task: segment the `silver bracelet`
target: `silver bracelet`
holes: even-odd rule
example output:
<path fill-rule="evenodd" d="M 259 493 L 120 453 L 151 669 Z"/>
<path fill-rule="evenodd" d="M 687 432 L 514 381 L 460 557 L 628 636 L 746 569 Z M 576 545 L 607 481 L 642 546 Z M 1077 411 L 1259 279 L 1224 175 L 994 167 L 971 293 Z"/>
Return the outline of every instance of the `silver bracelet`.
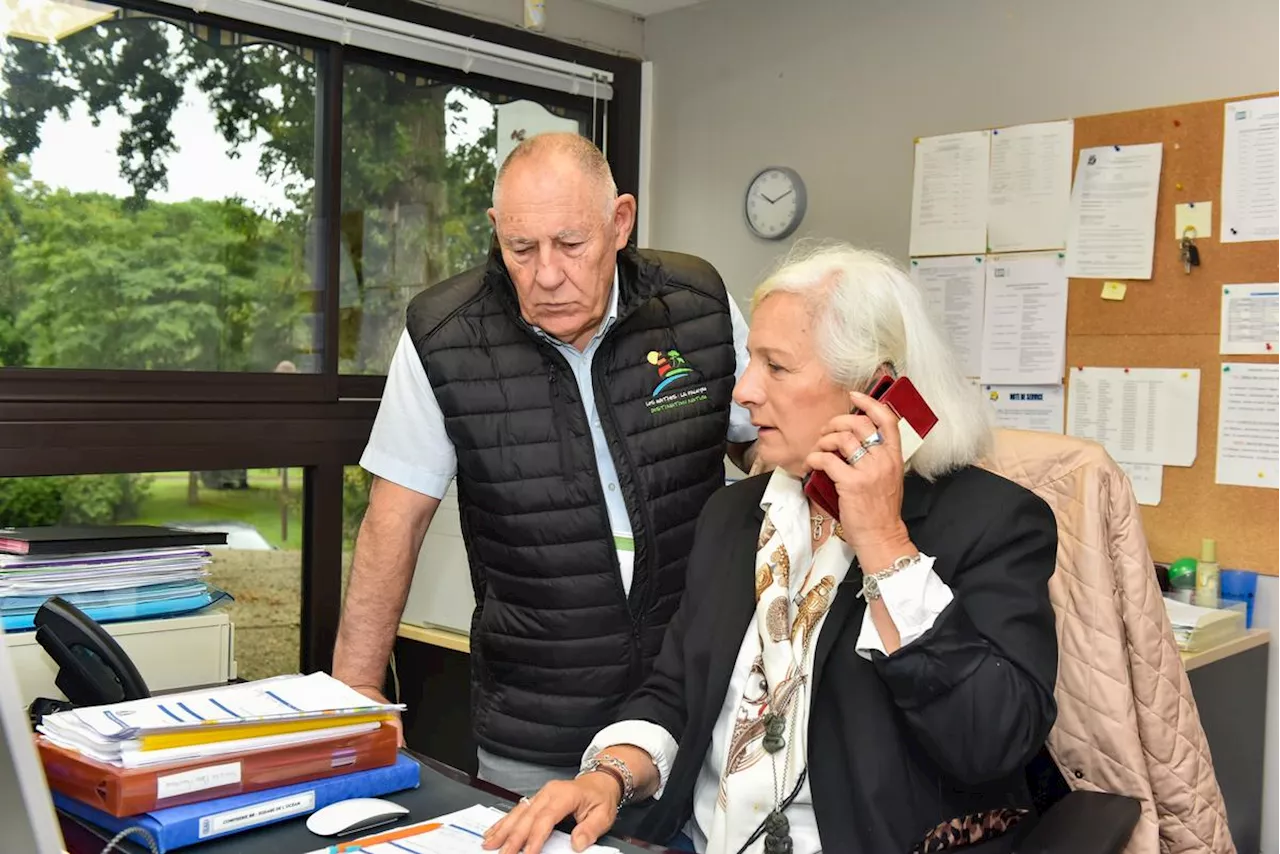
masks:
<path fill-rule="evenodd" d="M 627 805 L 634 799 L 635 793 L 634 777 L 624 761 L 614 756 L 598 754 L 583 765 L 578 775 L 579 777 L 593 772 L 600 771 L 608 774 L 620 783 L 622 790 L 619 803 L 619 807 Z"/>
<path fill-rule="evenodd" d="M 879 586 L 880 582 L 917 563 L 922 559 L 922 554 L 918 552 L 916 554 L 897 558 L 890 567 L 871 574 L 864 574 L 862 587 L 857 595 L 864 598 L 868 603 L 880 599 L 881 595 Z"/>

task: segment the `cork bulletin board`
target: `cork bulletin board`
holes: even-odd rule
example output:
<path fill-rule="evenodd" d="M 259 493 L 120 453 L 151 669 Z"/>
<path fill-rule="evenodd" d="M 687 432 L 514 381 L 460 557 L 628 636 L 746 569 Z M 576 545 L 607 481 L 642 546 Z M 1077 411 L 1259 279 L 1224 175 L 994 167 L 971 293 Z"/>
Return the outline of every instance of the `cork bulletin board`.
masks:
<path fill-rule="evenodd" d="M 1161 504 L 1142 507 L 1144 527 L 1154 559 L 1162 561 L 1198 555 L 1201 537 L 1216 539 L 1220 566 L 1278 575 L 1279 490 L 1215 485 L 1215 464 L 1221 365 L 1226 362 L 1276 362 L 1276 356 L 1219 355 L 1221 285 L 1277 282 L 1278 242 L 1220 243 L 1221 194 L 1225 103 L 1273 94 L 1263 94 L 1075 119 L 1073 165 L 1081 148 L 1163 142 L 1163 150 L 1152 280 L 1128 281 L 1124 301 L 1102 300 L 1102 279 L 1070 279 L 1066 353 L 1068 374 L 1078 366 L 1105 367 L 1200 368 L 1201 380 L 1196 459 L 1191 467 L 1165 466 Z M 1182 202 L 1213 202 L 1213 236 L 1197 238 L 1201 264 L 1185 274 L 1175 227 L 1175 206 Z"/>

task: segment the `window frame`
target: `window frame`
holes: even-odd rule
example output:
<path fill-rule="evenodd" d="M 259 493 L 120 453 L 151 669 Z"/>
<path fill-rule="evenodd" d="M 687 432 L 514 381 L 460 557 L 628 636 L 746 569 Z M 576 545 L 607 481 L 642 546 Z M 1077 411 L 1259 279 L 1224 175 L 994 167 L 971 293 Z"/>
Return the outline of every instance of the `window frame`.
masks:
<path fill-rule="evenodd" d="M 358 463 L 385 384 L 385 377 L 338 374 L 339 305 L 338 274 L 341 198 L 342 82 L 345 61 L 398 68 L 445 82 L 575 108 L 590 99 L 345 46 L 149 0 L 116 0 L 115 5 L 168 18 L 220 27 L 314 50 L 317 69 L 316 215 L 326 250 L 317 254 L 315 276 L 325 315 L 321 371 L 313 374 L 108 370 L 0 367 L 0 477 L 293 466 L 304 467 L 300 663 L 305 672 L 330 669 L 341 604 L 343 467 Z M 613 99 L 600 102 L 597 125 L 620 192 L 639 192 L 641 61 L 556 41 L 542 35 L 405 0 L 351 0 L 350 7 L 612 72 Z"/>

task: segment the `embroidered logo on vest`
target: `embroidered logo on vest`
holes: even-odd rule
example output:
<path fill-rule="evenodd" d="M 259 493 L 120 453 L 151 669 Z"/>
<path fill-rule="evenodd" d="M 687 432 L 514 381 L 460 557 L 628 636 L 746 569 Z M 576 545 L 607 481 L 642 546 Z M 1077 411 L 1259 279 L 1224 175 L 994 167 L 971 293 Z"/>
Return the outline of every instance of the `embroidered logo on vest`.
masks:
<path fill-rule="evenodd" d="M 645 402 L 652 415 L 708 400 L 708 388 L 705 384 L 690 388 L 681 387 L 674 391 L 668 391 L 673 386 L 679 386 L 686 381 L 696 379 L 697 372 L 680 353 L 677 349 L 669 349 L 664 352 L 655 350 L 648 353 L 646 360 L 657 368 L 658 381 L 651 395 L 651 399 Z"/>
<path fill-rule="evenodd" d="M 677 349 L 670 349 L 664 353 L 656 350 L 648 352 L 647 361 L 657 368 L 659 381 L 652 393 L 652 397 L 656 399 L 669 387 L 692 375 L 694 371 Z"/>

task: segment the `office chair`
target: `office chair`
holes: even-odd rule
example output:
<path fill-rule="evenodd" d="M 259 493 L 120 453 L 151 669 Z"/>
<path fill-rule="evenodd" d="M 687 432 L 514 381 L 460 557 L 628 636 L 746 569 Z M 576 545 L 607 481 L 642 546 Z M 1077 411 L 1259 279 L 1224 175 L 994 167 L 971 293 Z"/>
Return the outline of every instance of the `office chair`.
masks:
<path fill-rule="evenodd" d="M 1131 487 L 1125 475 L 1100 445 L 1073 437 L 1018 430 L 997 430 L 994 449 L 982 465 L 1040 495 L 1055 512 L 1059 534 L 1057 566 L 1049 585 L 1059 636 L 1059 669 L 1055 692 L 1059 713 L 1045 749 L 1027 771 L 1041 818 L 1027 844 L 1050 846 L 1056 839 L 1075 839 L 1074 834 L 1095 828 L 1101 835 L 1074 847 L 1020 847 L 1019 852 L 1077 851 L 1152 854 L 1167 850 L 1199 850 L 1221 854 L 1234 851 L 1223 801 L 1187 677 L 1169 623 Z M 1115 844 L 1127 820 L 1128 832 Z"/>

